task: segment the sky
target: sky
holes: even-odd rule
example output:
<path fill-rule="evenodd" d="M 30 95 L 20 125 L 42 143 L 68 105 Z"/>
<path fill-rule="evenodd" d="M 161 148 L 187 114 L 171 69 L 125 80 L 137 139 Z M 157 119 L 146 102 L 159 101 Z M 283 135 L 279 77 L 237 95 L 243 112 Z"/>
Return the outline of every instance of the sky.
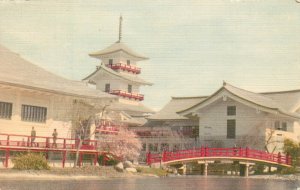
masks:
<path fill-rule="evenodd" d="M 163 0 L 68 0 L 0 0 L 0 44 L 19 54 L 24 58 L 52 72 L 70 79 L 81 80 L 95 70 L 100 61 L 88 56 L 89 53 L 105 48 L 118 40 L 119 15 L 123 16 L 122 41 L 135 51 L 146 56 L 151 59 L 137 63 L 142 69 L 141 77 L 155 85 L 147 86 L 141 88 L 141 93 L 145 95 L 144 104 L 156 110 L 161 108 L 174 96 L 198 96 L 209 95 L 219 89 L 224 81 L 241 88 L 257 92 L 275 91 L 300 89 L 300 4 L 293 0 Z"/>

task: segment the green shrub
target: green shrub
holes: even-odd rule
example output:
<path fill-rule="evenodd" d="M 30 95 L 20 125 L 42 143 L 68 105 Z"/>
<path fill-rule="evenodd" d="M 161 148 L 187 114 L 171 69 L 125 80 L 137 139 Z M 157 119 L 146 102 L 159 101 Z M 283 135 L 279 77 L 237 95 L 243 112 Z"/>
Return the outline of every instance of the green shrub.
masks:
<path fill-rule="evenodd" d="M 20 154 L 16 156 L 13 160 L 14 166 L 13 168 L 15 169 L 24 170 L 44 170 L 42 169 L 49 170 L 50 168 L 50 167 L 45 157 L 41 154 L 28 153 L 26 154 Z"/>
<path fill-rule="evenodd" d="M 113 155 L 107 154 L 102 154 L 104 155 L 100 155 L 98 158 L 98 164 L 101 165 L 111 166 L 116 165 L 119 161 L 112 156 Z"/>

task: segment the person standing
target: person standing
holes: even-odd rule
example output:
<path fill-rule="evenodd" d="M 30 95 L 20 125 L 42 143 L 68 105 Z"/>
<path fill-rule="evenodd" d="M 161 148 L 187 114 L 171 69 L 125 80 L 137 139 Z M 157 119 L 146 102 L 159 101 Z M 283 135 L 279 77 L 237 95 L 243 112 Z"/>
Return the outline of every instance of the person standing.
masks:
<path fill-rule="evenodd" d="M 52 134 L 53 138 L 53 143 L 52 147 L 58 148 L 57 147 L 57 146 L 56 142 L 58 134 L 56 130 L 55 128 Z"/>
<path fill-rule="evenodd" d="M 32 127 L 31 134 L 31 146 L 32 146 L 36 143 L 34 143 L 36 136 L 36 132 L 34 127 Z"/>

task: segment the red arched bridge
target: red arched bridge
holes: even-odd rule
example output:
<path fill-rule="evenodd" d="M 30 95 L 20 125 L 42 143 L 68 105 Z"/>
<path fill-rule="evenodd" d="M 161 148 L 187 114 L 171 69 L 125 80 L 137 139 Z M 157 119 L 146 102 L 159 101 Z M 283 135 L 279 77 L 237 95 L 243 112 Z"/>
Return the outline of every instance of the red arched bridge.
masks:
<path fill-rule="evenodd" d="M 65 166 L 66 158 L 67 154 L 75 154 L 78 148 L 79 143 L 79 139 L 65 138 L 58 138 L 55 140 L 51 137 L 37 136 L 33 139 L 31 136 L 10 134 L 0 134 L 0 158 L 3 162 L 4 167 L 8 167 L 10 158 L 12 154 L 11 153 L 28 151 L 35 152 L 40 152 L 45 153 L 47 160 L 48 158 L 48 153 L 53 152 L 62 153 L 62 158 L 61 162 L 63 167 Z M 97 150 L 99 141 L 95 140 L 83 140 L 81 146 L 79 150 L 79 165 L 82 166 L 83 155 L 89 155 L 94 156 L 93 164 L 96 165 L 99 154 L 104 153 Z"/>
<path fill-rule="evenodd" d="M 170 165 L 178 163 L 183 163 L 199 161 L 212 160 L 229 160 L 238 161 L 255 162 L 259 162 L 287 167 L 290 167 L 292 163 L 290 155 L 284 155 L 280 153 L 276 154 L 268 153 L 264 151 L 260 150 L 256 150 L 247 148 L 216 148 L 202 147 L 198 148 L 186 150 L 182 150 L 171 152 L 165 151 L 161 153 L 148 153 L 147 156 L 146 161 L 148 165 L 159 163 L 164 164 Z"/>

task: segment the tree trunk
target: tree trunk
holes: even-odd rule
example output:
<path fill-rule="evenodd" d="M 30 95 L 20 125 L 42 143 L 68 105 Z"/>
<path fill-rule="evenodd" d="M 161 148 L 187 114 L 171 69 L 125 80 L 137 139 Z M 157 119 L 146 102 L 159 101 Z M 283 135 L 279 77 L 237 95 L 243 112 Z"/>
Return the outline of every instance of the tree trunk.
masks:
<path fill-rule="evenodd" d="M 76 151 L 76 155 L 74 165 L 73 167 L 75 168 L 79 165 L 78 160 L 79 162 L 79 150 L 81 149 L 82 143 L 83 142 L 81 138 L 80 137 L 79 141 Z"/>

